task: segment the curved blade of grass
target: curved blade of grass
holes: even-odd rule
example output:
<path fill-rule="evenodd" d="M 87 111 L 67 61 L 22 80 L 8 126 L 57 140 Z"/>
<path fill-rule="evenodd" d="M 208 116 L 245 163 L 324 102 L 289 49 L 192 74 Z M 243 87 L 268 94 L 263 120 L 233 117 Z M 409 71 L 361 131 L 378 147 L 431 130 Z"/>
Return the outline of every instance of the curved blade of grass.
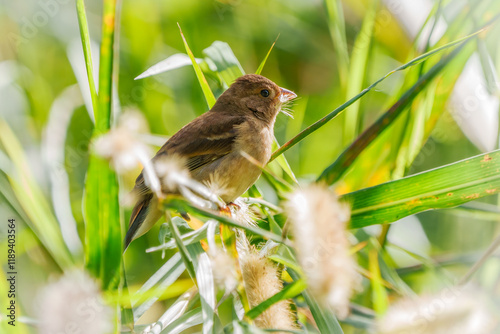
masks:
<path fill-rule="evenodd" d="M 256 74 L 260 75 L 264 67 L 271 52 L 278 39 L 280 35 L 279 33 L 276 39 L 271 46 L 268 52 L 263 60 L 260 64 L 255 73 Z"/>
<path fill-rule="evenodd" d="M 373 124 L 367 129 L 339 156 L 336 161 L 324 170 L 317 180 L 324 181 L 330 185 L 338 181 L 364 149 L 392 123 L 406 108 L 413 100 L 445 67 L 461 50 L 465 44 L 464 43 L 442 59 L 427 72 L 422 76 L 418 80 L 411 88 L 407 90 L 399 100 Z"/>
<path fill-rule="evenodd" d="M 295 281 L 291 284 L 287 286 L 282 290 L 266 300 L 262 302 L 247 312 L 246 314 L 250 319 L 254 319 L 257 317 L 274 304 L 283 300 L 294 298 L 306 289 L 307 285 L 304 279 L 300 279 Z"/>
<path fill-rule="evenodd" d="M 240 228 L 254 234 L 262 236 L 264 238 L 278 242 L 288 244 L 282 237 L 281 235 L 277 235 L 261 228 L 247 225 L 243 225 L 234 220 L 228 217 L 220 215 L 212 211 L 208 211 L 198 207 L 192 205 L 184 199 L 180 198 L 174 198 L 176 199 L 171 199 L 164 205 L 168 208 L 174 208 L 185 212 L 198 214 L 198 215 L 217 220 L 221 223 L 233 227 Z"/>
<path fill-rule="evenodd" d="M 366 94 L 380 83 L 393 74 L 399 71 L 405 70 L 407 68 L 418 64 L 430 57 L 447 49 L 466 42 L 477 35 L 485 31 L 486 27 L 471 34 L 423 54 L 389 72 L 385 75 L 360 92 L 360 93 L 338 107 L 327 115 L 306 128 L 282 146 L 272 154 L 270 161 L 274 160 L 277 157 L 320 128 L 339 114 L 344 110 Z M 494 20 L 498 19 L 496 16 Z M 492 20 L 488 24 L 494 21 Z"/>
<path fill-rule="evenodd" d="M 309 308 L 319 330 L 323 334 L 343 334 L 343 331 L 338 321 L 332 312 L 319 306 L 315 299 L 311 296 L 307 290 L 302 292 L 302 296 L 303 296 Z M 299 275 L 292 270 L 286 270 L 290 275 L 295 282 L 300 279 Z"/>
<path fill-rule="evenodd" d="M 182 32 L 180 25 L 178 25 L 180 32 L 186 51 L 190 58 L 197 77 L 198 81 L 199 82 L 206 100 L 210 109 L 215 104 L 216 100 L 214 95 L 205 77 L 190 48 Z"/>
<path fill-rule="evenodd" d="M 77 12 L 78 20 L 83 51 L 84 51 L 85 65 L 86 65 L 88 81 L 90 89 L 90 93 L 92 101 L 93 112 L 95 113 L 97 109 L 97 102 L 98 104 L 97 93 L 93 73 L 93 65 L 91 53 L 91 44 L 86 15 L 85 8 L 84 0 L 77 0 Z"/>
<path fill-rule="evenodd" d="M 157 63 L 148 68 L 148 69 L 136 77 L 135 76 L 134 80 L 138 80 L 165 72 L 180 68 L 192 64 L 190 57 L 188 55 L 181 53 L 176 53 Z M 204 60 L 196 58 L 196 63 L 200 63 Z"/>
<path fill-rule="evenodd" d="M 351 204 L 352 211 L 351 222 L 351 228 L 357 228 L 377 224 L 386 224 L 416 213 L 428 210 L 452 207 L 486 196 L 492 195 L 500 192 L 500 150 L 473 157 L 428 171 L 347 194 L 342 196 L 341 199 Z"/>

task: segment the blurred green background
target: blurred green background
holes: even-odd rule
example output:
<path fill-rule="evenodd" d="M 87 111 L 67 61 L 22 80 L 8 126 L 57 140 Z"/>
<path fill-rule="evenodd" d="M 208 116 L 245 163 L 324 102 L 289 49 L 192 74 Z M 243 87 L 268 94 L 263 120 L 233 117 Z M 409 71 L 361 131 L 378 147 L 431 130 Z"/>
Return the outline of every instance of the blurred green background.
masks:
<path fill-rule="evenodd" d="M 343 1 L 340 15 L 332 7 L 336 1 L 303 0 L 207 0 L 121 1 L 116 63 L 118 76 L 114 114 L 133 109 L 143 114 L 151 132 L 150 142 L 158 144 L 208 108 L 192 67 L 187 66 L 140 80 L 133 79 L 153 65 L 176 53 L 185 53 L 178 27 L 179 23 L 195 56 L 203 58 L 202 51 L 217 40 L 227 42 L 247 73 L 255 72 L 274 41 L 279 36 L 262 73 L 281 86 L 294 91 L 299 97 L 292 107 L 294 119 L 280 114 L 275 127 L 276 138 L 282 144 L 388 72 L 423 52 L 469 34 L 500 12 L 499 4 L 494 1 L 431 1 L 391 0 L 376 2 L 365 0 Z M 82 198 L 84 181 L 88 163 L 88 148 L 93 125 L 85 104 L 89 102 L 75 3 L 67 0 L 27 0 L 0 2 L 0 117 L 6 121 L 22 144 L 34 176 L 58 217 L 73 217 L 80 237 L 83 233 Z M 429 124 L 431 128 L 415 140 L 418 154 L 407 166 L 396 168 L 401 133 L 394 129 L 387 133 L 386 143 L 360 157 L 360 161 L 338 186 L 339 192 L 347 192 L 439 166 L 498 148 L 498 80 L 500 61 L 499 29 L 497 25 L 468 48 L 467 55 L 449 66 L 433 87 L 435 96 L 447 90 L 444 101 L 431 103 L 418 126 Z M 486 210 L 446 210 L 419 214 L 394 225 L 389 234 L 392 241 L 424 256 L 453 263 L 446 269 L 463 274 L 490 242 L 498 229 L 498 210 L 486 215 Z M 392 104 L 427 65 L 394 74 L 360 100 L 359 119 L 353 133 L 346 132 L 347 112 L 327 124 L 285 154 L 299 180 L 313 180 L 368 126 Z M 20 283 L 22 314 L 31 316 L 33 312 L 32 295 L 58 270 L 29 228 L 22 224 L 18 236 Z M 160 253 L 144 254 L 145 247 L 159 244 L 157 228 L 133 243 L 126 256 L 132 290 L 145 281 L 163 261 Z M 400 267 L 408 267 L 402 276 L 417 290 L 440 284 L 432 272 L 411 270 L 418 261 L 394 249 L 394 255 Z M 90 35 L 95 42 L 94 59 L 97 63 L 102 8 L 100 1 L 86 1 Z M 67 197 L 71 209 L 58 209 L 52 175 L 62 168 L 67 172 Z M 6 200 L 11 189 L 2 189 L 0 200 L 0 217 L 19 216 L 18 204 Z M 123 197 L 132 187 L 138 170 L 120 179 Z M 361 39 L 363 22 L 374 13 L 375 17 L 365 42 Z M 192 283 L 187 277 L 168 293 L 175 297 Z M 6 181 L 9 165 L 4 153 L 0 152 L 1 178 Z M 468 74 L 458 91 L 450 93 L 458 76 Z M 486 268 L 498 273 L 500 262 L 494 256 Z M 209 76 L 209 82 L 215 91 L 221 93 L 222 89 Z M 6 225 L 0 224 L 1 242 L 4 246 Z M 497 204 L 494 196 L 481 200 L 482 204 Z M 414 121 L 409 115 L 398 120 L 399 125 Z M 500 285 L 498 279 L 487 283 L 498 292 Z M 413 103 L 407 114 L 420 107 L 421 101 Z M 367 56 L 365 61 L 355 58 L 356 51 Z M 260 179 L 259 186 L 266 190 L 267 184 Z M 439 16 L 436 24 L 426 18 Z M 378 233 L 375 227 L 369 233 Z"/>

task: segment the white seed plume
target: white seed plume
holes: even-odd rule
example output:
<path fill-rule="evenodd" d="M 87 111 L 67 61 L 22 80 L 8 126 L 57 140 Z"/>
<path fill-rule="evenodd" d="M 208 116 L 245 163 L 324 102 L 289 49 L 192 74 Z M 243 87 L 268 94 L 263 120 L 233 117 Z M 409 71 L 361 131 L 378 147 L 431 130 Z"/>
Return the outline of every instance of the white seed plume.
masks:
<path fill-rule="evenodd" d="M 240 255 L 240 262 L 241 270 L 249 303 L 252 308 L 269 298 L 283 289 L 283 284 L 279 276 L 278 270 L 275 264 L 265 257 L 261 256 L 254 248 L 250 247 L 247 251 L 243 251 Z M 297 329 L 295 322 L 295 318 L 290 309 L 290 301 L 284 300 L 271 306 L 261 314 L 254 320 L 257 327 L 265 329 L 283 329 L 292 330 Z"/>
<path fill-rule="evenodd" d="M 360 283 L 360 277 L 356 270 L 356 262 L 350 254 L 350 244 L 347 237 L 346 225 L 351 215 L 347 206 L 338 202 L 337 196 L 325 186 L 314 184 L 302 190 L 295 191 L 286 204 L 286 209 L 288 217 L 292 224 L 294 238 L 299 261 L 306 274 L 310 291 L 322 304 L 331 306 L 336 312 L 339 318 L 345 318 L 349 312 L 349 301 L 353 293 L 358 287 Z"/>
<path fill-rule="evenodd" d="M 227 293 L 231 292 L 236 288 L 238 284 L 237 275 L 236 269 L 237 263 L 232 257 L 220 248 L 211 248 L 209 254 L 211 262 L 213 275 L 215 283 L 222 289 Z"/>
<path fill-rule="evenodd" d="M 237 221 L 243 225 L 250 226 L 254 226 L 256 225 L 255 220 L 256 219 L 255 215 L 250 208 L 250 206 L 241 198 L 237 198 L 234 202 L 235 206 L 231 207 L 231 213 L 233 218 Z"/>
<path fill-rule="evenodd" d="M 467 291 L 456 289 L 446 289 L 437 294 L 423 296 L 411 299 L 407 298 L 401 300 L 391 305 L 385 316 L 377 322 L 377 333 L 384 334 L 446 334 L 479 333 L 484 334 L 493 333 L 495 322 L 492 316 L 489 312 L 481 295 L 476 292 Z"/>
<path fill-rule="evenodd" d="M 99 155 L 111 161 L 113 168 L 119 173 L 124 173 L 138 167 L 139 163 L 144 165 L 144 161 L 149 161 L 151 154 L 150 148 L 138 139 L 138 135 L 145 127 L 145 121 L 140 113 L 132 112 L 122 114 L 118 123 L 118 126 L 112 129 L 107 133 L 97 138 L 93 144 L 94 151 Z"/>
<path fill-rule="evenodd" d="M 204 181 L 203 183 L 211 192 L 220 197 L 232 193 L 233 189 L 229 187 L 228 182 L 227 180 L 220 176 L 220 172 L 216 171 L 215 172 L 209 175 L 209 179 Z"/>
<path fill-rule="evenodd" d="M 185 167 L 185 159 L 178 155 L 167 155 L 169 156 L 160 157 L 154 160 L 154 169 L 163 186 L 162 191 L 165 193 L 175 192 L 178 191 L 180 186 L 186 184 L 190 176 L 189 171 Z"/>
<path fill-rule="evenodd" d="M 39 309 L 38 308 L 39 333 L 43 334 L 64 333 L 70 332 L 75 333 L 85 333 L 102 334 L 109 333 L 113 330 L 112 319 L 112 312 L 109 306 L 105 305 L 100 295 L 100 291 L 94 280 L 89 277 L 86 273 L 80 271 L 76 271 L 67 274 L 54 283 L 50 283 L 41 290 L 37 298 Z"/>

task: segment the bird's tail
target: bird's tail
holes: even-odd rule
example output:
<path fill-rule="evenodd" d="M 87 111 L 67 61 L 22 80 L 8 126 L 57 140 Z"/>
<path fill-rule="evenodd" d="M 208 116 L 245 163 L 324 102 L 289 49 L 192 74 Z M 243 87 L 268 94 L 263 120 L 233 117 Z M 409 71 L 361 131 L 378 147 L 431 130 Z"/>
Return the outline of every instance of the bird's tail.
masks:
<path fill-rule="evenodd" d="M 145 233 L 149 228 L 149 226 L 145 226 L 145 221 L 148 216 L 148 214 L 151 210 L 151 203 L 153 196 L 152 192 L 144 195 L 136 204 L 133 209 L 130 220 L 129 224 L 129 228 L 126 234 L 124 242 L 124 249 L 125 251 L 131 242 L 131 241 Z"/>

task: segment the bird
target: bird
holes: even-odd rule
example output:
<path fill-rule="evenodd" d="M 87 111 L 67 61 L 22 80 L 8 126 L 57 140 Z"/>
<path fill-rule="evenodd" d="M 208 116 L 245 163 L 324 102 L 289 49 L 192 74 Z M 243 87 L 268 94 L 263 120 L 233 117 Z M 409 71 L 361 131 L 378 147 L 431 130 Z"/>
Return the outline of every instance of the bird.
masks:
<path fill-rule="evenodd" d="M 165 142 L 153 158 L 152 163 L 168 156 L 177 156 L 182 158 L 191 178 L 202 183 L 217 182 L 219 187 L 225 190 L 218 195 L 226 203 L 231 203 L 249 189 L 257 180 L 262 170 L 248 159 L 248 155 L 263 165 L 267 164 L 271 156 L 274 137 L 274 124 L 283 104 L 297 97 L 295 93 L 279 86 L 266 77 L 255 74 L 248 74 L 240 77 L 218 98 L 212 108 L 183 127 Z M 144 171 L 137 177 L 133 191 L 137 199 L 130 218 L 129 226 L 124 242 L 124 250 L 135 239 L 146 233 L 161 217 L 162 211 L 158 209 L 158 196 L 145 184 Z"/>

